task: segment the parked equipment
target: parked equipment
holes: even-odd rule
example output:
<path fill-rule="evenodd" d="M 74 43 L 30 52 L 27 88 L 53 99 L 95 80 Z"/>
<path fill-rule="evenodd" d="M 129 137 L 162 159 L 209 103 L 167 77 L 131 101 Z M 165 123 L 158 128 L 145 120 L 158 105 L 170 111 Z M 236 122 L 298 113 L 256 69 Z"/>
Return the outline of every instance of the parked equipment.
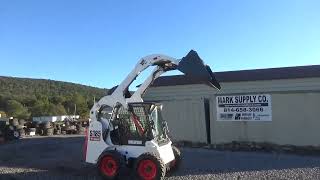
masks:
<path fill-rule="evenodd" d="M 101 175 L 106 179 L 115 179 L 119 174 L 120 169 L 124 166 L 133 167 L 136 174 L 139 179 L 161 179 L 165 176 L 166 172 L 178 168 L 181 159 L 181 155 L 179 149 L 173 146 L 168 134 L 168 127 L 166 122 L 162 116 L 162 105 L 155 102 L 144 102 L 142 96 L 148 87 L 163 73 L 172 70 L 179 70 L 184 73 L 187 78 L 191 78 L 220 90 L 220 85 L 216 80 L 209 66 L 205 65 L 198 55 L 195 51 L 190 51 L 183 59 L 177 59 L 167 56 L 158 54 L 147 56 L 139 60 L 139 61 L 133 70 L 121 84 L 111 89 L 108 94 L 95 103 L 90 112 L 91 121 L 86 135 L 85 152 L 85 160 L 89 163 L 97 164 Z M 155 67 L 152 73 L 132 95 L 128 90 L 129 87 L 139 74 L 151 65 Z"/>
<path fill-rule="evenodd" d="M 0 141 L 7 141 L 17 139 L 24 136 L 25 135 L 24 132 L 25 134 L 23 127 L 24 129 L 24 125 L 19 123 L 18 119 L 9 119 L 3 118 L 1 119 L 0 120 L 0 137 L 2 140 Z M 23 122 L 22 120 L 21 122 Z"/>

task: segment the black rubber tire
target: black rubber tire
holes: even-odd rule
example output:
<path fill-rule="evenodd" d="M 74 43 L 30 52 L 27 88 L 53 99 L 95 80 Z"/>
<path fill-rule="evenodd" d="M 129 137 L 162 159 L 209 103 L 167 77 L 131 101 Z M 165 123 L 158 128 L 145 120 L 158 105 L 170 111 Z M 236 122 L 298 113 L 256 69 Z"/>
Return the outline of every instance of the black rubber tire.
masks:
<path fill-rule="evenodd" d="M 54 129 L 52 128 L 47 129 L 45 131 L 45 135 L 48 136 L 52 136 L 54 133 Z"/>
<path fill-rule="evenodd" d="M 5 139 L 9 141 L 14 139 L 13 135 L 13 131 L 8 128 L 7 128 L 5 132 Z"/>
<path fill-rule="evenodd" d="M 61 126 L 61 131 L 66 131 L 67 128 L 64 126 L 62 128 Z"/>
<path fill-rule="evenodd" d="M 169 172 L 170 170 L 170 173 L 175 171 L 179 169 L 181 163 L 182 157 L 181 152 L 176 146 L 172 145 L 172 149 L 174 154 L 175 160 L 170 162 L 168 168 L 167 166 L 168 170 Z"/>
<path fill-rule="evenodd" d="M 36 134 L 41 135 L 42 135 L 42 128 L 38 127 L 36 129 Z"/>
<path fill-rule="evenodd" d="M 50 122 L 46 122 L 44 125 L 44 128 L 47 129 L 51 128 L 51 123 Z"/>
<path fill-rule="evenodd" d="M 76 126 L 72 125 L 70 126 L 69 127 L 70 130 L 74 130 L 75 131 L 76 130 Z"/>
<path fill-rule="evenodd" d="M 104 179 L 109 180 L 117 179 L 118 176 L 121 169 L 124 165 L 124 159 L 120 153 L 114 150 L 111 150 L 103 152 L 100 156 L 97 164 L 99 173 Z M 115 172 L 110 172 L 108 173 L 106 169 L 110 168 L 110 166 L 116 168 L 113 170 L 108 169 Z M 108 163 L 108 167 L 106 167 L 107 164 L 105 163 Z"/>
<path fill-rule="evenodd" d="M 57 130 L 56 135 L 60 135 L 61 134 L 61 130 Z"/>
<path fill-rule="evenodd" d="M 40 126 L 38 122 L 32 122 L 32 124 L 35 128 L 39 128 Z"/>
<path fill-rule="evenodd" d="M 46 132 L 42 129 L 40 129 L 39 134 L 39 135 L 44 136 L 45 135 L 44 132 Z"/>
<path fill-rule="evenodd" d="M 138 157 L 135 163 L 134 168 L 137 179 L 142 179 L 142 180 L 146 179 L 146 176 L 143 175 L 141 171 L 143 171 L 143 167 L 140 166 L 143 166 L 141 163 L 150 163 L 150 161 L 155 165 L 156 171 L 154 176 L 150 175 L 149 178 L 156 180 L 161 180 L 165 177 L 166 171 L 166 167 L 165 165 L 159 156 L 154 153 L 149 152 L 145 153 L 144 153 Z M 146 166 L 145 164 L 144 167 L 148 166 L 149 169 L 150 167 L 152 172 L 153 168 L 149 165 L 149 167 L 148 164 Z M 145 169 L 145 171 L 149 171 L 147 170 Z M 150 160 L 149 162 L 147 161 Z"/>
<path fill-rule="evenodd" d="M 61 134 L 61 130 L 55 129 L 54 130 L 54 134 L 56 135 L 60 135 Z"/>
<path fill-rule="evenodd" d="M 11 132 L 12 132 L 8 127 L 10 126 L 7 126 L 4 132 L 4 136 L 5 140 L 12 140 L 12 137 Z"/>
<path fill-rule="evenodd" d="M 70 122 L 68 121 L 66 121 L 65 124 L 65 126 L 70 126 Z"/>

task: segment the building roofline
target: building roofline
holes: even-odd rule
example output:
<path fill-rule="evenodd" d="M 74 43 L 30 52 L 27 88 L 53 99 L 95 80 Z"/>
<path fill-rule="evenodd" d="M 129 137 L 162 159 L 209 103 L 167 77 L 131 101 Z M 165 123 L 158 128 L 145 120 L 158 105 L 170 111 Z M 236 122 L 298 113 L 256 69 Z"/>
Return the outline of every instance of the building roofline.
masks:
<path fill-rule="evenodd" d="M 290 79 L 309 78 L 320 77 L 320 65 L 309 65 L 311 66 L 306 66 L 284 67 L 278 68 L 256 69 L 248 70 L 230 71 L 218 72 L 214 73 L 217 80 L 222 83 L 227 82 L 235 82 L 252 81 L 271 80 Z M 184 85 L 195 84 L 203 84 L 199 80 L 187 78 L 183 75 L 177 75 L 173 76 L 164 76 L 157 78 L 151 87 L 166 86 Z"/>

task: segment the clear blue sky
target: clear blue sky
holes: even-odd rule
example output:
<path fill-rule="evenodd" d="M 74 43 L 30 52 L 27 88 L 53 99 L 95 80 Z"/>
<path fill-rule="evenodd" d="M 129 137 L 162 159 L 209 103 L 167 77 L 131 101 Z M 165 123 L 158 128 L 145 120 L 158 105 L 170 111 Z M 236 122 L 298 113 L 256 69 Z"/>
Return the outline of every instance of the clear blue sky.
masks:
<path fill-rule="evenodd" d="M 290 66 L 320 64 L 320 0 L 246 0 L 188 1 L 180 0 L 152 1 L 148 0 L 122 1 L 111 1 L 53 0 L 49 1 L 39 0 L 0 0 L 0 75 L 21 77 L 42 78 L 73 82 L 94 86 L 108 88 L 121 82 L 132 68 L 140 57 L 153 53 L 163 53 L 174 57 L 181 58 L 191 49 L 195 49 L 206 63 L 210 65 L 214 71 L 222 71 Z"/>

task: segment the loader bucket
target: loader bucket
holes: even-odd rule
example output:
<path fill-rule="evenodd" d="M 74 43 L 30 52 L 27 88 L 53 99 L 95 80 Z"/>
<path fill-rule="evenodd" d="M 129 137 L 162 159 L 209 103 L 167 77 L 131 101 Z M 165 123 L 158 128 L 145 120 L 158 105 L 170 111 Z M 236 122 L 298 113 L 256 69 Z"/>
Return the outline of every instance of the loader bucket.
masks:
<path fill-rule="evenodd" d="M 182 72 L 184 73 L 187 78 L 197 79 L 199 82 L 204 83 L 219 90 L 221 89 L 221 87 L 219 83 L 216 79 L 212 71 L 208 65 L 205 65 L 201 58 L 198 55 L 196 51 L 192 50 L 186 55 L 186 56 L 182 58 L 178 65 L 177 69 Z"/>

